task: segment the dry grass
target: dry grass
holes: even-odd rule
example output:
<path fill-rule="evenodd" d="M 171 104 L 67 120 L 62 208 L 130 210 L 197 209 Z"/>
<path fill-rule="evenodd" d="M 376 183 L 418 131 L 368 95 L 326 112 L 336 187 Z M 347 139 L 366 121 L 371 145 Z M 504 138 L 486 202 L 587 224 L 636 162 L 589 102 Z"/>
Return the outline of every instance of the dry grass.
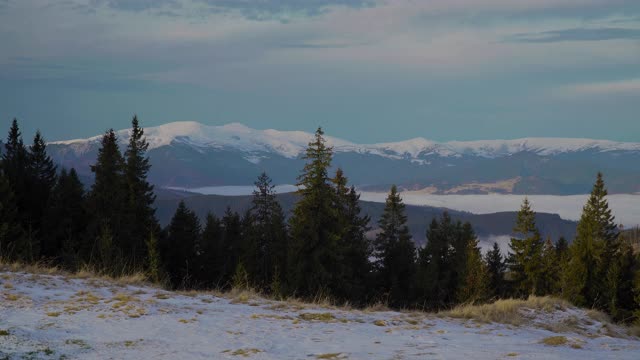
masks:
<path fill-rule="evenodd" d="M 560 299 L 549 297 L 540 297 L 530 296 L 527 300 L 515 299 L 503 299 L 490 304 L 476 305 L 460 305 L 451 310 L 440 312 L 439 315 L 455 318 L 472 319 L 477 321 L 489 323 L 491 322 L 514 325 L 520 325 L 526 322 L 527 319 L 523 316 L 520 310 L 525 308 L 547 312 L 558 310 L 563 310 L 571 306 L 565 301 Z"/>
<path fill-rule="evenodd" d="M 316 355 L 316 359 L 342 359 L 347 358 L 341 353 L 325 353 L 327 354 L 322 354 Z"/>
<path fill-rule="evenodd" d="M 558 346 L 565 345 L 570 341 L 564 336 L 553 336 L 542 339 L 540 342 L 543 344 L 550 346 Z"/>

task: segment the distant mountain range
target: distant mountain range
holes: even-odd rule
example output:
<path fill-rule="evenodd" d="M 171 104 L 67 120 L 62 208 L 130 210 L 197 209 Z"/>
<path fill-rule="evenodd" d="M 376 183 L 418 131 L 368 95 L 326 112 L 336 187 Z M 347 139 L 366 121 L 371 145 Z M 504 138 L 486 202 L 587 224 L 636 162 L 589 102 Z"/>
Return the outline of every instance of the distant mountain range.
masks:
<path fill-rule="evenodd" d="M 358 144 L 327 135 L 327 142 L 335 151 L 333 165 L 344 169 L 351 182 L 362 189 L 385 190 L 394 183 L 405 189 L 423 189 L 428 192 L 442 194 L 495 193 L 536 194 L 575 194 L 588 193 L 598 171 L 604 172 L 608 188 L 613 193 L 640 193 L 640 144 L 599 140 L 562 138 L 529 138 L 506 140 L 436 142 L 420 138 L 399 142 L 371 144 Z M 237 123 L 220 126 L 209 126 L 194 122 L 174 122 L 162 126 L 145 128 L 145 133 L 150 144 L 149 155 L 153 166 L 149 179 L 159 187 L 176 187 L 189 188 L 226 185 L 251 185 L 261 171 L 266 171 L 277 184 L 293 184 L 304 162 L 300 157 L 314 134 L 298 131 L 256 130 Z M 91 175 L 89 165 L 95 162 L 101 136 L 91 138 L 53 142 L 48 145 L 49 152 L 57 163 L 66 167 L 75 167 L 81 176 L 90 181 Z M 128 130 L 117 132 L 123 148 L 128 140 Z"/>

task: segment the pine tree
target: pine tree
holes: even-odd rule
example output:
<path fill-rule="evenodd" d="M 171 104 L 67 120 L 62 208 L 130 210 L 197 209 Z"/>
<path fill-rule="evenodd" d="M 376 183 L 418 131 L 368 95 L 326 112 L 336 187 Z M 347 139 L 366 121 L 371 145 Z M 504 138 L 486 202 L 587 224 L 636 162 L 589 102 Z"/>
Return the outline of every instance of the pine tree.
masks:
<path fill-rule="evenodd" d="M 407 217 L 404 212 L 405 207 L 395 185 L 393 185 L 386 200 L 384 211 L 378 222 L 380 230 L 376 238 L 374 255 L 376 259 L 375 267 L 377 272 L 378 287 L 387 298 L 390 305 L 396 307 L 408 306 L 412 302 L 415 271 L 416 250 L 407 225 Z"/>
<path fill-rule="evenodd" d="M 507 260 L 514 289 L 514 295 L 519 296 L 535 295 L 539 291 L 541 274 L 540 269 L 542 254 L 543 242 L 535 222 L 535 214 L 532 209 L 529 201 L 526 197 L 517 215 L 516 225 L 513 230 L 515 234 L 521 236 L 511 238 L 510 247 L 511 251 Z"/>
<path fill-rule="evenodd" d="M 218 282 L 221 288 L 227 288 L 232 285 L 232 278 L 240 261 L 240 257 L 245 254 L 241 253 L 243 237 L 243 227 L 242 220 L 237 212 L 232 212 L 228 206 L 222 219 L 223 231 L 222 244 L 222 248 L 219 253 L 224 257 L 222 262 L 220 264 L 220 279 Z"/>
<path fill-rule="evenodd" d="M 460 281 L 458 296 L 458 300 L 463 303 L 476 303 L 486 301 L 490 295 L 490 291 L 489 284 L 490 280 L 487 266 L 483 260 L 480 248 L 478 245 L 478 241 L 475 237 L 467 241 L 466 254 L 465 253 L 466 262 Z"/>
<path fill-rule="evenodd" d="M 300 199 L 296 204 L 290 222 L 290 232 L 291 236 L 288 253 L 288 269 L 287 274 L 288 284 L 293 292 L 300 296 L 305 297 L 327 295 L 331 292 L 337 278 L 338 244 L 340 236 L 336 212 L 333 206 L 334 202 L 334 193 L 328 173 L 332 158 L 332 148 L 325 145 L 324 132 L 318 128 L 313 139 L 308 145 L 303 159 L 307 161 L 301 174 L 298 178 L 299 195 Z"/>
<path fill-rule="evenodd" d="M 155 209 L 153 205 L 156 198 L 153 191 L 153 187 L 147 180 L 148 173 L 151 167 L 149 160 L 146 154 L 149 144 L 144 136 L 144 130 L 139 125 L 138 117 L 134 116 L 132 120 L 132 127 L 127 148 L 125 152 L 125 162 L 124 172 L 127 189 L 127 223 L 129 238 L 123 250 L 128 256 L 130 261 L 134 263 L 143 261 L 146 255 L 145 240 L 150 232 L 158 233 L 160 227 L 155 217 Z"/>
<path fill-rule="evenodd" d="M 616 270 L 611 265 L 619 252 L 618 232 L 606 198 L 607 192 L 604 185 L 602 174 L 598 173 L 596 182 L 587 203 L 584 207 L 577 229 L 576 239 L 570 246 L 571 257 L 567 269 L 565 283 L 567 297 L 578 306 L 596 307 L 602 309 L 610 308 L 612 299 L 608 298 L 614 292 L 607 288 L 607 277 L 613 280 L 616 276 L 607 273 L 612 269 Z"/>
<path fill-rule="evenodd" d="M 503 297 L 505 290 L 504 279 L 506 268 L 506 264 L 497 242 L 495 242 L 491 250 L 487 252 L 485 258 L 489 275 L 489 283 L 490 295 L 495 298 Z"/>
<path fill-rule="evenodd" d="M 263 172 L 255 183 L 256 189 L 253 193 L 252 207 L 249 215 L 245 218 L 250 222 L 246 228 L 247 243 L 251 243 L 250 248 L 255 248 L 253 261 L 254 265 L 252 277 L 254 282 L 262 291 L 267 291 L 270 283 L 274 281 L 275 268 L 286 268 L 287 232 L 284 213 L 277 199 L 271 179 Z"/>
<path fill-rule="evenodd" d="M 220 219 L 210 212 L 206 218 L 205 226 L 202 234 L 198 256 L 199 262 L 198 268 L 199 272 L 197 276 L 198 283 L 205 287 L 218 287 L 222 275 L 221 266 L 229 255 L 224 252 L 223 245 L 223 228 Z"/>
<path fill-rule="evenodd" d="M 167 237 L 162 248 L 161 258 L 166 267 L 170 282 L 174 288 L 190 288 L 193 284 L 193 277 L 196 270 L 197 248 L 201 233 L 201 226 L 197 215 L 192 211 L 187 208 L 185 202 L 181 201 L 167 229 Z"/>
<path fill-rule="evenodd" d="M 37 233 L 38 238 L 43 238 L 47 230 L 43 228 L 43 222 L 46 209 L 51 193 L 56 182 L 56 167 L 51 159 L 47 154 L 45 141 L 38 130 L 33 140 L 33 144 L 30 148 L 29 158 L 31 181 L 31 190 L 28 199 L 29 212 L 31 215 L 32 221 L 31 225 Z"/>
<path fill-rule="evenodd" d="M 88 195 L 88 210 L 91 215 L 91 220 L 88 226 L 87 235 L 89 239 L 98 239 L 99 234 L 108 232 L 112 239 L 113 251 L 118 254 L 117 258 L 120 259 L 129 235 L 126 228 L 126 191 L 124 173 L 124 161 L 118 146 L 116 134 L 113 130 L 109 130 L 103 136 L 96 163 L 90 167 L 95 176 L 95 180 Z M 103 264 L 108 266 L 111 264 Z"/>
<path fill-rule="evenodd" d="M 423 305 L 432 308 L 438 308 L 447 306 L 456 302 L 461 288 L 465 282 L 466 270 L 468 263 L 467 255 L 470 253 L 469 242 L 475 247 L 477 239 L 471 225 L 467 223 L 453 222 L 448 212 L 444 212 L 440 220 L 433 219 L 427 231 L 427 244 L 419 251 L 418 260 L 418 288 L 420 293 L 419 300 Z"/>
<path fill-rule="evenodd" d="M 541 258 L 540 281 L 538 291 L 537 290 L 538 295 L 547 295 L 558 294 L 560 290 L 560 280 L 559 276 L 561 272 L 560 261 L 559 261 L 556 249 L 550 238 L 548 237 L 543 246 Z"/>
<path fill-rule="evenodd" d="M 340 299 L 349 301 L 355 304 L 364 304 L 371 284 L 371 274 L 372 268 L 369 260 L 372 250 L 372 246 L 366 236 L 369 226 L 370 216 L 362 216 L 359 201 L 360 195 L 356 192 L 355 187 L 347 187 L 348 181 L 342 170 L 338 169 L 333 180 L 336 193 L 334 206 L 338 213 L 339 227 L 341 231 L 340 241 L 338 245 L 340 260 L 338 266 L 340 265 L 339 276 L 333 295 Z"/>
<path fill-rule="evenodd" d="M 76 270 L 83 259 L 87 261 L 91 246 L 83 242 L 83 234 L 89 221 L 86 209 L 84 188 L 74 168 L 69 171 L 63 168 L 49 198 L 49 202 L 44 219 L 44 227 L 47 231 L 43 235 L 42 254 L 45 258 L 56 259 L 59 264 L 71 270 Z"/>
<path fill-rule="evenodd" d="M 13 195 L 14 202 L 16 210 L 15 214 L 17 223 L 15 229 L 22 229 L 19 236 L 11 241 L 11 249 L 9 253 L 12 259 L 27 261 L 32 261 L 36 257 L 32 250 L 38 246 L 32 242 L 36 240 L 35 236 L 34 220 L 30 213 L 29 198 L 32 186 L 32 179 L 29 155 L 23 141 L 17 120 L 14 119 L 10 128 L 7 141 L 5 144 L 5 150 L 2 156 L 2 164 L 3 172 L 9 186 L 9 190 Z"/>

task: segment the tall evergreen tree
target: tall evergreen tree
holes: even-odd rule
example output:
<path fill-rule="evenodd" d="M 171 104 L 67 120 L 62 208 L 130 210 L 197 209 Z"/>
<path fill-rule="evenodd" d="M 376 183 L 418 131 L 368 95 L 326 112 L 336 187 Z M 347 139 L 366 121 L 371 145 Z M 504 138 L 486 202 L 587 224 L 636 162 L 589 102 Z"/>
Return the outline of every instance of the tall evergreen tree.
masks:
<path fill-rule="evenodd" d="M 307 161 L 301 174 L 298 178 L 300 200 L 296 204 L 290 222 L 290 239 L 287 276 L 289 285 L 299 295 L 305 297 L 323 294 L 330 294 L 337 278 L 338 244 L 340 236 L 334 203 L 334 193 L 328 173 L 332 158 L 332 147 L 326 147 L 323 130 L 318 127 L 313 140 L 309 143 L 303 158 Z"/>
<path fill-rule="evenodd" d="M 540 279 L 538 291 L 537 290 L 538 295 L 547 295 L 558 294 L 560 290 L 560 284 L 561 264 L 558 257 L 556 249 L 550 238 L 548 238 L 543 245 L 541 257 L 540 270 Z"/>
<path fill-rule="evenodd" d="M 3 172 L 9 186 L 9 190 L 13 195 L 16 211 L 17 229 L 22 229 L 21 235 L 12 241 L 11 257 L 15 259 L 29 261 L 34 260 L 35 256 L 34 251 L 38 247 L 34 219 L 31 214 L 29 204 L 32 185 L 32 175 L 28 150 L 24 144 L 18 124 L 17 119 L 13 119 L 5 146 L 5 150 L 2 156 L 2 164 Z"/>
<path fill-rule="evenodd" d="M 0 170 L 0 258 L 9 260 L 14 259 L 23 251 L 20 247 L 25 245 L 23 239 L 24 233 L 19 221 L 18 212 L 15 202 L 15 198 L 10 186 L 9 182 Z"/>
<path fill-rule="evenodd" d="M 29 158 L 31 177 L 31 190 L 28 199 L 29 211 L 33 220 L 33 227 L 37 230 L 39 238 L 43 237 L 46 230 L 42 228 L 44 215 L 50 195 L 56 182 L 56 167 L 46 151 L 46 143 L 40 132 L 37 131 L 33 140 L 33 144 L 30 148 Z"/>
<path fill-rule="evenodd" d="M 504 279 L 506 268 L 506 264 L 497 242 L 494 242 L 492 249 L 486 253 L 485 259 L 489 275 L 489 283 L 490 295 L 495 298 L 503 297 L 505 290 Z"/>
<path fill-rule="evenodd" d="M 368 294 L 371 283 L 372 268 L 369 259 L 373 249 L 365 233 L 369 230 L 370 216 L 362 215 L 359 202 L 360 195 L 356 192 L 355 187 L 347 187 L 348 181 L 342 170 L 338 169 L 333 180 L 336 193 L 334 206 L 338 213 L 339 228 L 341 232 L 340 240 L 338 245 L 340 260 L 338 266 L 340 267 L 339 276 L 334 293 L 337 298 L 350 301 L 355 304 L 363 304 Z"/>
<path fill-rule="evenodd" d="M 414 291 L 416 250 L 407 225 L 407 217 L 405 213 L 405 207 L 395 185 L 393 185 L 386 200 L 384 211 L 378 222 L 380 230 L 375 241 L 375 251 L 377 278 L 378 287 L 387 298 L 390 305 L 397 307 L 407 306 L 411 303 Z"/>
<path fill-rule="evenodd" d="M 209 213 L 206 218 L 205 226 L 201 238 L 198 257 L 199 261 L 199 266 L 198 283 L 205 287 L 219 287 L 222 275 L 222 268 L 221 264 L 224 264 L 229 255 L 225 251 L 223 244 L 223 228 L 221 220 L 213 214 Z"/>
<path fill-rule="evenodd" d="M 155 217 L 155 210 L 153 206 L 156 197 L 153 191 L 153 187 L 147 180 L 148 173 L 151 167 L 149 160 L 146 154 L 149 144 L 144 136 L 144 129 L 140 127 L 137 115 L 132 118 L 132 127 L 127 148 L 125 152 L 125 162 L 124 170 L 127 192 L 127 223 L 129 238 L 124 244 L 123 250 L 128 256 L 130 261 L 134 263 L 142 263 L 146 255 L 145 241 L 149 237 L 149 232 L 158 233 L 159 225 Z"/>
<path fill-rule="evenodd" d="M 519 296 L 536 295 L 540 285 L 541 274 L 540 269 L 541 260 L 542 256 L 543 242 L 535 222 L 535 213 L 532 209 L 528 198 L 525 198 L 517 216 L 516 224 L 513 230 L 517 237 L 511 238 L 510 247 L 511 251 L 507 259 L 514 290 L 514 295 Z"/>
<path fill-rule="evenodd" d="M 610 307 L 611 299 L 607 299 L 608 294 L 613 292 L 607 290 L 607 272 L 615 267 L 610 266 L 615 258 L 619 253 L 618 232 L 606 198 L 607 193 L 601 173 L 598 173 L 596 182 L 592 190 L 590 197 L 585 205 L 578 225 L 576 238 L 569 248 L 571 256 L 565 278 L 566 295 L 571 301 L 580 306 L 596 307 L 603 309 Z"/>
<path fill-rule="evenodd" d="M 465 254 L 466 261 L 460 281 L 458 295 L 458 301 L 464 303 L 474 303 L 486 301 L 490 295 L 490 289 L 489 285 L 490 279 L 487 265 L 483 260 L 477 238 L 475 237 L 468 239 Z"/>
<path fill-rule="evenodd" d="M 42 255 L 47 258 L 55 259 L 65 267 L 75 271 L 82 260 L 87 258 L 90 250 L 89 245 L 83 242 L 83 234 L 88 223 L 85 201 L 85 195 L 83 186 L 74 168 L 69 171 L 63 168 L 60 174 L 51 194 L 44 219 L 44 227 L 47 233 L 43 234 Z"/>
<path fill-rule="evenodd" d="M 223 228 L 222 247 L 219 254 L 224 254 L 223 262 L 220 263 L 220 280 L 218 281 L 219 287 L 226 288 L 232 285 L 232 278 L 240 261 L 240 257 L 247 254 L 242 254 L 243 230 L 243 225 L 241 217 L 237 212 L 233 212 L 228 206 L 221 220 Z"/>
<path fill-rule="evenodd" d="M 104 134 L 98 153 L 96 164 L 90 167 L 95 176 L 95 180 L 88 195 L 88 210 L 91 215 L 91 220 L 86 234 L 90 240 L 98 239 L 99 234 L 109 233 L 112 240 L 111 244 L 114 248 L 115 256 L 119 261 L 122 257 L 122 252 L 128 239 L 129 234 L 127 230 L 126 213 L 126 183 L 124 175 L 124 160 L 120 152 L 115 132 L 111 129 Z M 93 252 L 98 248 L 94 245 Z M 112 266 L 118 266 L 115 262 Z"/>
<path fill-rule="evenodd" d="M 170 282 L 174 288 L 188 288 L 194 285 L 194 276 L 197 271 L 197 250 L 201 232 L 201 226 L 197 215 L 192 211 L 187 208 L 185 202 L 181 201 L 167 229 L 167 237 L 164 244 L 161 248 L 162 253 L 161 258 L 166 267 Z"/>
<path fill-rule="evenodd" d="M 253 243 L 250 247 L 255 249 L 254 254 L 255 259 L 252 261 L 255 265 L 252 276 L 254 283 L 263 290 L 267 291 L 276 274 L 276 269 L 286 269 L 287 232 L 284 213 L 276 198 L 275 187 L 267 174 L 263 172 L 255 183 L 256 188 L 253 192 L 252 206 L 248 217 L 249 223 L 246 229 L 246 242 Z"/>

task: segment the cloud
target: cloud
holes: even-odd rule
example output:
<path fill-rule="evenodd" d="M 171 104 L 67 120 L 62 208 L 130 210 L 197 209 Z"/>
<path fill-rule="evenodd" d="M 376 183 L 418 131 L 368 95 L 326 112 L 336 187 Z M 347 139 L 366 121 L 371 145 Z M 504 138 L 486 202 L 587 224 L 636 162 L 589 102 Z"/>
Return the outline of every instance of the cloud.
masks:
<path fill-rule="evenodd" d="M 617 40 L 623 39 L 628 40 L 633 40 L 640 39 L 640 29 L 616 28 L 572 28 L 570 29 L 547 31 L 535 33 L 523 33 L 510 36 L 506 41 L 525 43 L 547 43 L 569 41 L 594 41 Z"/>
<path fill-rule="evenodd" d="M 602 82 L 598 82 L 575 84 L 569 85 L 557 88 L 553 90 L 553 94 L 560 97 L 568 97 L 572 98 L 579 97 L 609 96 L 616 95 L 636 95 L 640 96 L 640 78 L 636 78 L 634 79 L 629 79 L 616 81 Z"/>

